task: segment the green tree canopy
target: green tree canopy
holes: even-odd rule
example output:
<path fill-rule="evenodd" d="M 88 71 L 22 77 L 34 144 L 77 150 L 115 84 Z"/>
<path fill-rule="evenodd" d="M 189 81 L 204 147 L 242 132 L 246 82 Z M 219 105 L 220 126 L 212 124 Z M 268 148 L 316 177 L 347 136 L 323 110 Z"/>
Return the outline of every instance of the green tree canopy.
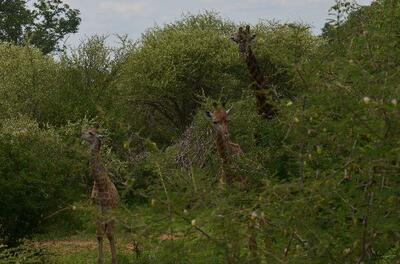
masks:
<path fill-rule="evenodd" d="M 39 0 L 34 3 L 31 9 L 27 7 L 27 1 L 23 0 L 0 0 L 0 40 L 20 44 L 28 42 L 39 48 L 46 54 L 59 49 L 58 43 L 67 35 L 71 33 L 76 33 L 81 20 L 79 16 L 80 12 L 76 9 L 71 9 L 69 5 L 65 4 L 60 0 Z"/>
<path fill-rule="evenodd" d="M 161 142 L 167 142 L 181 133 L 190 122 L 195 111 L 199 105 L 198 95 L 205 95 L 217 99 L 222 95 L 231 98 L 238 98 L 241 94 L 241 88 L 246 86 L 245 80 L 247 73 L 237 53 L 234 45 L 230 43 L 229 36 L 235 26 L 228 21 L 224 21 L 213 13 L 206 13 L 198 16 L 187 16 L 180 21 L 167 25 L 162 28 L 156 27 L 146 32 L 139 43 L 128 55 L 123 68 L 114 85 L 119 97 L 118 102 L 119 113 L 125 117 L 128 123 Z"/>

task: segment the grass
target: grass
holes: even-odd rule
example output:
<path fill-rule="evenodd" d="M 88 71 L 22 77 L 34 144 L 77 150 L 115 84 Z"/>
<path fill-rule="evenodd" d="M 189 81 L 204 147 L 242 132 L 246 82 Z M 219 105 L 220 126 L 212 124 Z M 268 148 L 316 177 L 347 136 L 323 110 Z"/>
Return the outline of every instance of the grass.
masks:
<path fill-rule="evenodd" d="M 214 245 L 206 238 L 194 230 L 192 226 L 177 219 L 170 219 L 163 214 L 147 206 L 142 206 L 131 210 L 121 209 L 117 210 L 116 214 L 121 222 L 117 225 L 115 237 L 116 236 L 119 264 L 129 263 L 134 264 L 147 264 L 158 263 L 169 264 L 223 263 Z M 57 222 L 55 227 L 49 227 L 47 232 L 36 236 L 33 240 L 35 247 L 44 249 L 48 256 L 48 263 L 78 264 L 97 263 L 97 244 L 94 224 L 95 214 L 88 204 L 80 204 L 76 212 L 78 220 L 73 220 L 76 224 L 66 223 L 64 230 L 60 230 L 60 222 Z M 104 243 L 105 263 L 111 263 L 109 243 L 105 236 Z M 139 251 L 135 250 L 135 243 L 138 243 Z M 173 230 L 173 237 L 169 234 Z"/>
<path fill-rule="evenodd" d="M 129 263 L 129 264 L 160 263 L 166 264 L 203 263 L 221 263 L 220 259 L 213 257 L 215 255 L 208 242 L 204 240 L 190 241 L 181 241 L 177 240 L 173 241 L 160 241 L 149 244 L 140 249 L 140 253 L 135 252 L 133 244 L 128 242 L 124 238 L 119 236 L 117 241 L 118 255 L 118 260 L 120 264 Z M 95 238 L 88 240 L 84 236 L 80 239 L 76 237 L 71 237 L 60 240 L 35 241 L 35 246 L 45 249 L 49 257 L 48 258 L 49 263 L 81 264 L 96 263 L 97 257 L 97 246 Z M 105 241 L 104 249 L 105 257 L 105 263 L 110 263 L 111 259 L 108 241 Z"/>

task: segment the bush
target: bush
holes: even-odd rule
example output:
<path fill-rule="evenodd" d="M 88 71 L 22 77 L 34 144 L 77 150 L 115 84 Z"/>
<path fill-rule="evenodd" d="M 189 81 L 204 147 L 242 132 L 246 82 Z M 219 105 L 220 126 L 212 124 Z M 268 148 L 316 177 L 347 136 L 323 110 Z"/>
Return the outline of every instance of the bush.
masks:
<path fill-rule="evenodd" d="M 44 223 L 45 218 L 56 211 L 68 206 L 73 202 L 79 199 L 83 191 L 81 183 L 81 178 L 87 170 L 84 156 L 77 150 L 65 144 L 55 130 L 39 128 L 38 124 L 28 117 L 20 116 L 21 117 L 4 120 L 0 128 L 0 205 L 2 209 L 0 213 L 0 236 L 9 244 L 13 244 L 23 237 L 28 236 L 41 228 Z"/>
<path fill-rule="evenodd" d="M 186 16 L 181 20 L 161 28 L 156 27 L 147 31 L 135 48 L 129 54 L 115 83 L 119 97 L 115 100 L 121 103 L 119 113 L 123 116 L 125 122 L 131 124 L 133 130 L 141 130 L 153 140 L 165 146 L 178 137 L 190 123 L 199 104 L 197 96 L 203 94 L 217 99 L 222 95 L 237 98 L 241 96 L 241 87 L 246 86 L 242 79 L 246 73 L 234 46 L 230 43 L 229 34 L 234 29 L 231 23 L 223 20 L 212 13 L 205 13 L 197 16 Z"/>
<path fill-rule="evenodd" d="M 143 216 L 140 209 L 126 217 L 125 222 L 142 221 L 143 225 L 131 224 L 144 245 L 152 244 L 152 251 L 142 261 L 176 262 L 180 260 L 189 262 L 268 263 L 349 263 L 397 261 L 399 228 L 398 199 L 400 164 L 399 78 L 398 19 L 399 4 L 393 0 L 379 0 L 367 9 L 354 9 L 347 19 L 330 25 L 322 37 L 313 36 L 305 25 L 260 23 L 253 27 L 258 36 L 254 51 L 279 98 L 277 119 L 262 121 L 256 113 L 254 97 L 248 86 L 251 82 L 247 69 L 234 44 L 229 42 L 229 35 L 235 31 L 235 25 L 211 13 L 189 16 L 164 27 L 156 27 L 146 32 L 141 40 L 113 60 L 103 38 L 91 39 L 70 55 L 64 55 L 59 64 L 40 55 L 34 50 L 2 46 L 4 56 L 1 88 L 10 94 L 1 98 L 0 107 L 8 113 L 0 132 L 0 205 L 6 209 L 0 215 L 2 235 L 9 240 L 28 234 L 48 214 L 73 201 L 78 191 L 79 178 L 87 174 L 87 158 L 81 145 L 77 143 L 77 134 L 82 127 L 89 125 L 85 115 L 102 123 L 107 138 L 101 154 L 126 204 L 148 201 L 151 206 Z M 216 187 L 221 163 L 216 153 L 209 121 L 204 118 L 203 111 L 211 108 L 211 101 L 225 96 L 229 98 L 228 106 L 233 106 L 229 127 L 232 141 L 241 144 L 244 154 L 232 160 L 231 169 L 237 178 L 248 179 L 244 184 L 233 184 L 225 190 Z M 33 52 L 36 63 L 34 69 L 43 69 L 43 75 L 36 79 L 25 73 L 33 69 L 21 58 Z M 54 91 L 49 86 L 54 80 L 45 69 L 54 66 L 66 82 Z M 161 244 L 159 236 L 165 235 L 167 230 L 183 239 Z M 21 63 L 15 67 L 21 78 L 7 68 L 14 54 Z M 29 100 L 24 92 L 36 91 L 31 87 L 37 88 L 38 95 Z M 49 120 L 58 126 L 57 130 L 45 124 Z M 350 6 L 345 0 L 338 8 Z M 40 88 L 30 84 L 35 79 Z"/>
<path fill-rule="evenodd" d="M 2 118 L 11 116 L 18 113 L 30 116 L 41 121 L 47 121 L 48 111 L 51 111 L 48 106 L 52 99 L 51 95 L 54 90 L 57 79 L 57 66 L 52 58 L 44 56 L 39 50 L 28 47 L 19 47 L 4 43 L 0 43 L 0 112 L 4 114 Z"/>
<path fill-rule="evenodd" d="M 27 241 L 23 241 L 19 246 L 11 248 L 3 247 L 0 244 L 0 263 L 5 264 L 19 263 L 24 264 L 41 264 L 48 263 L 48 257 L 46 253 L 41 249 L 35 248 L 33 244 Z"/>

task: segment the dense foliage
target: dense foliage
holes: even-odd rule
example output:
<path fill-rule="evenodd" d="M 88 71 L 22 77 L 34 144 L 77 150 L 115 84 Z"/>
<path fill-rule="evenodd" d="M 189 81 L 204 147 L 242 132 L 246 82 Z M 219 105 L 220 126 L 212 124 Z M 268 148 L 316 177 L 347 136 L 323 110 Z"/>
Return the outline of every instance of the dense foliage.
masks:
<path fill-rule="evenodd" d="M 32 8 L 29 8 L 26 0 L 2 0 L 0 3 L 0 40 L 14 43 L 19 45 L 26 43 L 32 44 L 46 54 L 59 49 L 59 42 L 68 34 L 77 32 L 78 27 L 80 23 L 79 10 L 70 8 L 69 5 L 65 4 L 60 0 L 39 0 L 34 2 Z"/>
<path fill-rule="evenodd" d="M 87 171 L 81 154 L 64 142 L 60 136 L 53 129 L 41 129 L 36 122 L 26 117 L 21 116 L 3 121 L 0 127 L 0 184 L 1 199 L 0 204 L 2 209 L 0 215 L 0 235 L 12 244 L 18 239 L 30 234 L 40 228 L 45 217 L 73 202 L 83 191 L 80 175 Z"/>
<path fill-rule="evenodd" d="M 314 36 L 306 25 L 261 22 L 254 26 L 257 37 L 253 49 L 276 94 L 279 116 L 272 120 L 264 120 L 257 116 L 254 97 L 249 87 L 251 79 L 243 59 L 229 37 L 239 26 L 208 12 L 195 16 L 185 16 L 177 22 L 148 30 L 139 41 L 133 43 L 122 38 L 120 47 L 108 48 L 103 37 L 92 37 L 56 61 L 29 47 L 18 47 L 5 43 L 0 45 L 0 109 L 2 113 L 0 129 L 0 202 L 1 206 L 0 229 L 3 241 L 31 234 L 31 227 L 46 221 L 45 217 L 77 201 L 81 211 L 86 211 L 85 194 L 90 188 L 85 147 L 78 140 L 79 131 L 95 123 L 100 124 L 107 139 L 104 145 L 103 159 L 123 199 L 122 209 L 116 214 L 125 229 L 120 238 L 138 242 L 145 254 L 137 253 L 136 263 L 398 263 L 400 254 L 400 195 L 400 123 L 399 52 L 400 2 L 393 0 L 378 0 L 368 7 L 360 7 L 347 1 L 338 1 L 333 8 L 333 20 L 325 26 L 322 36 Z M 244 154 L 233 159 L 230 170 L 238 181 L 225 189 L 218 188 L 220 161 L 215 150 L 210 122 L 204 116 L 204 111 L 212 109 L 212 102 L 226 100 L 231 110 L 229 126 L 232 141 L 241 144 Z M 71 209 L 59 213 L 65 216 L 77 215 Z M 160 241 L 167 234 L 175 239 Z"/>

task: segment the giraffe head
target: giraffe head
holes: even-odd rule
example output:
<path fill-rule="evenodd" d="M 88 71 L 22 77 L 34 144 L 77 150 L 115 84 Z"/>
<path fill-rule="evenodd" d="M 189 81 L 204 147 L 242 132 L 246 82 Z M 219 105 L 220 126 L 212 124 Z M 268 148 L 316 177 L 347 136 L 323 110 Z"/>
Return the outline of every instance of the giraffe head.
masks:
<path fill-rule="evenodd" d="M 90 143 L 90 144 L 99 143 L 100 143 L 103 136 L 97 133 L 97 129 L 95 128 L 91 128 L 87 130 L 83 132 L 82 131 L 81 138 L 84 140 Z"/>
<path fill-rule="evenodd" d="M 227 138 L 229 137 L 228 128 L 228 115 L 231 109 L 225 110 L 225 102 L 220 105 L 214 102 L 213 107 L 214 105 L 214 109 L 212 112 L 208 111 L 205 112 L 206 116 L 212 123 L 213 128 L 217 135 L 219 135 L 223 137 L 223 138 Z"/>
<path fill-rule="evenodd" d="M 239 52 L 243 54 L 247 54 L 252 43 L 256 36 L 255 34 L 251 34 L 249 25 L 247 25 L 245 29 L 243 27 L 239 27 L 239 28 L 238 32 L 231 37 L 231 40 L 238 44 L 239 48 Z"/>

